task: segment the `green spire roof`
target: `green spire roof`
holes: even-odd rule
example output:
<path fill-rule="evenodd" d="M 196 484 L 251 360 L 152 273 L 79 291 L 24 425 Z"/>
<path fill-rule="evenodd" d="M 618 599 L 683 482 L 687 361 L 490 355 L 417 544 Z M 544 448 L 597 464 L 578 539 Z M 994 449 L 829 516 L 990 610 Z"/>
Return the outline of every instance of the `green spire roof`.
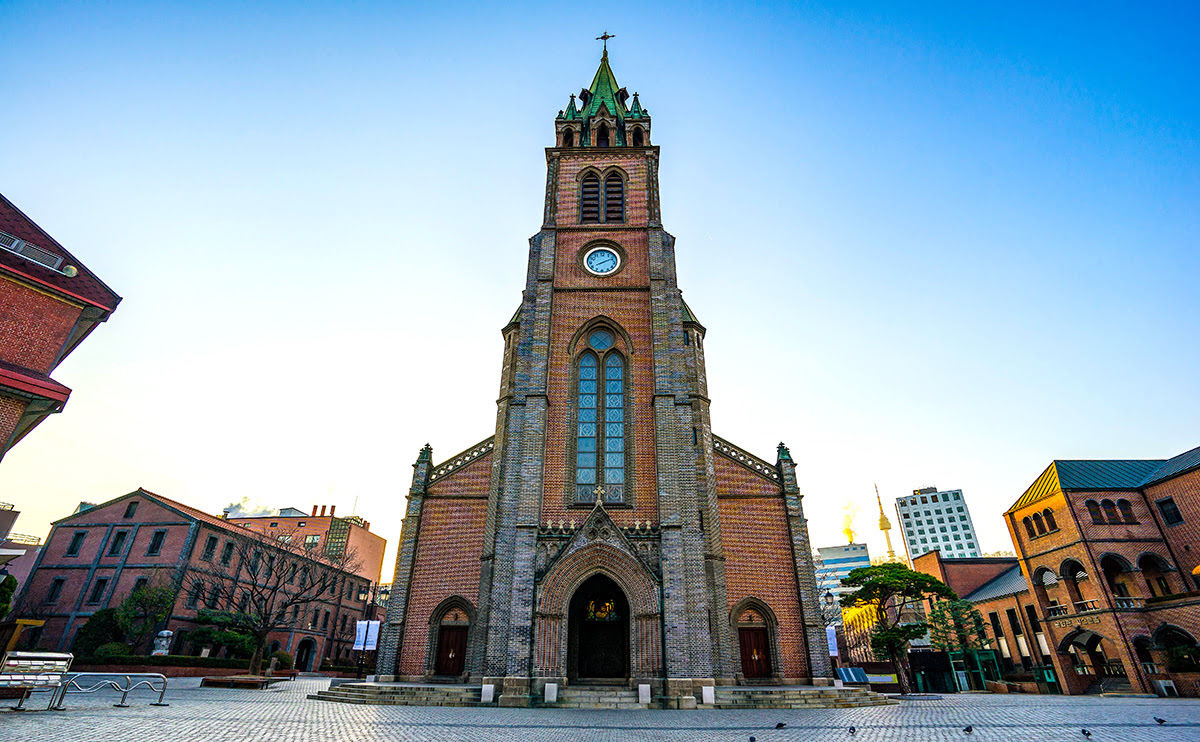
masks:
<path fill-rule="evenodd" d="M 648 113 L 641 107 L 638 95 L 639 94 L 635 92 L 633 96 L 633 103 L 629 113 L 629 118 L 637 119 L 645 117 L 648 117 Z"/>
<path fill-rule="evenodd" d="M 622 119 L 629 113 L 623 101 L 627 94 L 618 84 L 609 64 L 606 50 L 605 49 L 599 67 L 588 91 L 589 95 L 583 113 L 585 117 L 591 117 L 599 112 L 601 105 L 605 106 L 610 114 Z"/>
<path fill-rule="evenodd" d="M 576 106 L 576 98 L 574 94 L 571 94 L 570 101 L 565 113 L 560 111 L 558 118 L 566 120 L 577 120 L 581 117 Z"/>

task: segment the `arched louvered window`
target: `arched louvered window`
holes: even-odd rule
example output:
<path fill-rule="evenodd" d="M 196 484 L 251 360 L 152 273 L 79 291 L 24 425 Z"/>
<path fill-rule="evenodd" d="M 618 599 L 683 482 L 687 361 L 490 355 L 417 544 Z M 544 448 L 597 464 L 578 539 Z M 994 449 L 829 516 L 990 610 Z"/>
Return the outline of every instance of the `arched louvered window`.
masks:
<path fill-rule="evenodd" d="M 600 179 L 595 173 L 589 173 L 582 179 L 581 190 L 581 223 L 598 223 L 600 216 Z"/>
<path fill-rule="evenodd" d="M 596 145 L 598 147 L 610 147 L 610 134 L 609 129 L 606 123 L 601 122 L 597 128 Z"/>
<path fill-rule="evenodd" d="M 1108 523 L 1120 523 L 1121 519 L 1116 506 L 1111 500 L 1106 499 L 1101 502 L 1102 509 L 1105 517 Z"/>
<path fill-rule="evenodd" d="M 1032 521 L 1029 517 L 1025 517 L 1022 521 L 1027 533 L 1030 538 L 1036 538 L 1037 534 L 1033 525 Z"/>
<path fill-rule="evenodd" d="M 605 209 L 605 223 L 619 223 L 625 221 L 625 205 L 624 182 L 620 174 L 614 172 L 605 177 L 604 195 Z"/>
<path fill-rule="evenodd" d="M 635 128 L 633 134 L 632 141 L 633 139 L 633 146 L 638 147 L 643 146 L 643 134 L 641 128 Z"/>
<path fill-rule="evenodd" d="M 591 349 L 583 354 L 578 362 L 575 482 L 577 503 L 592 503 L 601 493 L 606 503 L 621 503 L 625 501 L 625 431 L 625 364 L 622 356 L 614 352 L 607 353 L 601 362 L 597 353 L 603 353 L 611 348 L 614 338 L 610 330 L 598 329 L 589 333 L 588 342 Z"/>
<path fill-rule="evenodd" d="M 1049 531 L 1057 530 L 1057 526 L 1056 521 L 1052 512 L 1050 509 L 1045 509 L 1042 514 Z"/>
<path fill-rule="evenodd" d="M 1127 523 L 1136 523 L 1138 522 L 1133 512 L 1130 501 L 1124 499 L 1117 500 L 1117 505 L 1122 518 Z"/>
<path fill-rule="evenodd" d="M 1093 500 L 1087 500 L 1086 506 L 1093 523 L 1104 523 L 1104 521 L 1099 504 Z"/>
<path fill-rule="evenodd" d="M 1032 517 L 1036 530 L 1039 535 L 1047 533 L 1041 514 L 1035 513 Z"/>
<path fill-rule="evenodd" d="M 563 132 L 562 147 L 574 147 L 574 133 L 572 129 L 565 129 Z"/>

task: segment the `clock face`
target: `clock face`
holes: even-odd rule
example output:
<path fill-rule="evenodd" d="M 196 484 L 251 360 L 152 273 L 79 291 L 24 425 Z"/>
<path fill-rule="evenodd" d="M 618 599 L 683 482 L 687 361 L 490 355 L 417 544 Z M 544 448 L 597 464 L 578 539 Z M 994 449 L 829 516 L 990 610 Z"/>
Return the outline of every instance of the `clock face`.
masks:
<path fill-rule="evenodd" d="M 585 257 L 584 264 L 588 271 L 596 275 L 607 275 L 616 271 L 620 265 L 620 257 L 617 252 L 610 248 L 604 247 L 597 247 L 589 251 Z"/>

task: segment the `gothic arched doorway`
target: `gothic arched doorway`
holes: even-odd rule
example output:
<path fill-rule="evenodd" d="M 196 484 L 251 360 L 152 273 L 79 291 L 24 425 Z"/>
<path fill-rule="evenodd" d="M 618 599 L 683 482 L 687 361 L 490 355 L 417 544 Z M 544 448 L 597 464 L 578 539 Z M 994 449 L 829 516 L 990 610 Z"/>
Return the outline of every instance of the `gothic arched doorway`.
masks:
<path fill-rule="evenodd" d="M 305 638 L 299 643 L 294 663 L 294 666 L 297 671 L 305 672 L 311 670 L 310 664 L 312 659 L 315 647 L 315 642 L 310 638 Z"/>
<path fill-rule="evenodd" d="M 629 631 L 630 621 L 628 601 L 619 586 L 607 576 L 598 574 L 582 582 L 570 601 L 568 624 L 568 677 L 572 680 L 594 680 L 627 679 L 630 673 L 629 650 Z"/>

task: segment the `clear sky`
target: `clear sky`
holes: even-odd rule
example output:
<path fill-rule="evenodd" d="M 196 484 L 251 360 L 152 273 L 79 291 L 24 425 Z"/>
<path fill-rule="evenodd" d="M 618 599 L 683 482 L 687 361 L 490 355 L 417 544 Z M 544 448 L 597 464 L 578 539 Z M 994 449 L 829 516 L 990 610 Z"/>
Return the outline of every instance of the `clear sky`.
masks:
<path fill-rule="evenodd" d="M 553 116 L 594 74 L 605 29 L 615 75 L 653 114 L 665 225 L 676 237 L 680 287 L 709 332 L 706 345 L 715 432 L 769 459 L 783 439 L 796 457 L 815 546 L 837 544 L 847 504 L 878 554 L 873 482 L 888 501 L 923 485 L 964 489 L 985 550 L 1011 549 L 1001 514 L 1054 458 L 1165 458 L 1200 444 L 1200 96 L 1197 4 L 730 3 L 705 5 L 376 3 L 65 4 L 0 2 L 4 107 L 0 189 L 126 299 L 55 375 L 75 391 L 64 413 L 47 420 L 0 463 L 0 497 L 24 511 L 16 530 L 41 536 L 80 501 L 104 501 L 142 486 L 213 512 L 243 498 L 272 507 L 333 504 L 366 517 L 394 548 L 416 452 L 428 440 L 440 461 L 493 433 L 503 326 L 521 300 L 528 238 L 541 226 L 545 147 L 553 142 Z"/>

